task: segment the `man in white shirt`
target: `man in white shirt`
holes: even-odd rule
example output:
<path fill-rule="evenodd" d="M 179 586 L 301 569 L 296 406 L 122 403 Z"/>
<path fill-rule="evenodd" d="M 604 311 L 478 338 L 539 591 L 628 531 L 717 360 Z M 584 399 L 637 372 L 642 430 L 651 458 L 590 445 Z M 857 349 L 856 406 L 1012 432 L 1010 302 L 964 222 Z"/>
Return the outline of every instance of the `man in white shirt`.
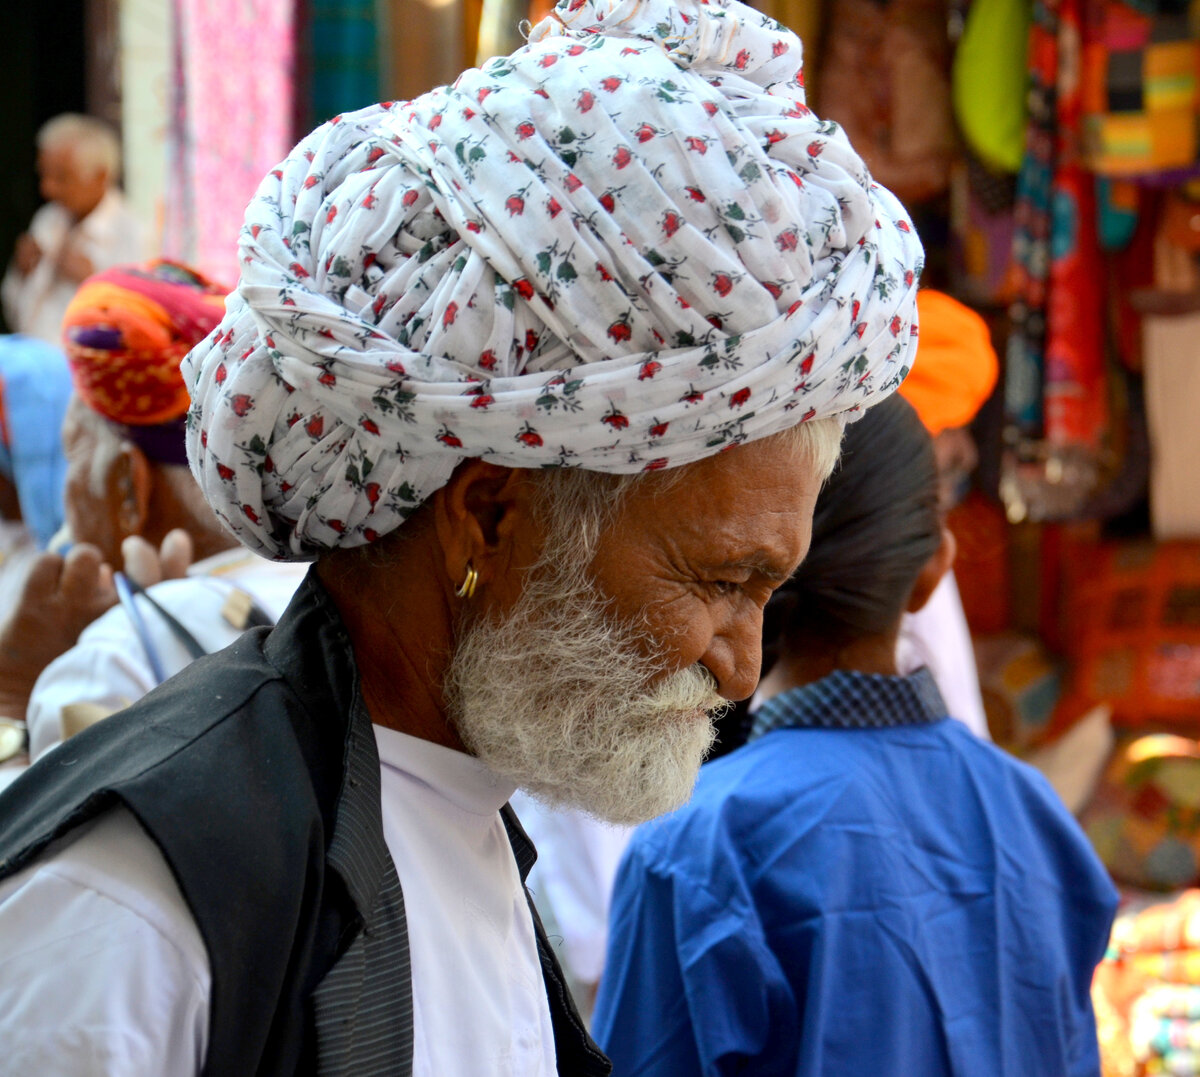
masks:
<path fill-rule="evenodd" d="M 45 123 L 37 137 L 40 190 L 47 203 L 35 212 L 28 231 L 19 236 L 13 257 L 1 287 L 5 318 L 10 330 L 60 346 L 62 316 L 82 280 L 115 264 L 138 261 L 144 254 L 141 227 L 116 185 L 120 178 L 120 146 L 114 131 L 100 119 L 76 114 L 63 114 Z"/>

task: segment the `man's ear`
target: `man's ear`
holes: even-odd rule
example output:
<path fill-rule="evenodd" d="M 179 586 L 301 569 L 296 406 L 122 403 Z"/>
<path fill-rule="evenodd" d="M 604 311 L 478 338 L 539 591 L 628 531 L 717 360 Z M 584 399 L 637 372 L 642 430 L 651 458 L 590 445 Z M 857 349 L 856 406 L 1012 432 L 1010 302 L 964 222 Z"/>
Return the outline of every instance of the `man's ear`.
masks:
<path fill-rule="evenodd" d="M 957 547 L 956 540 L 952 532 L 943 526 L 941 534 L 941 542 L 938 548 L 926 563 L 918 577 L 910 594 L 906 607 L 907 612 L 915 613 L 924 607 L 943 577 L 950 569 L 955 559 Z"/>
<path fill-rule="evenodd" d="M 133 535 L 141 535 L 145 531 L 149 517 L 154 482 L 151 466 L 144 453 L 133 442 L 123 441 L 111 461 L 105 483 L 108 502 L 121 539 Z"/>
<path fill-rule="evenodd" d="M 469 568 L 477 572 L 479 588 L 518 583 L 514 569 L 528 568 L 540 550 L 543 533 L 534 510 L 534 489 L 525 470 L 502 467 L 472 458 L 459 466 L 448 483 L 434 495 L 434 522 L 448 580 L 455 588 L 463 581 Z"/>

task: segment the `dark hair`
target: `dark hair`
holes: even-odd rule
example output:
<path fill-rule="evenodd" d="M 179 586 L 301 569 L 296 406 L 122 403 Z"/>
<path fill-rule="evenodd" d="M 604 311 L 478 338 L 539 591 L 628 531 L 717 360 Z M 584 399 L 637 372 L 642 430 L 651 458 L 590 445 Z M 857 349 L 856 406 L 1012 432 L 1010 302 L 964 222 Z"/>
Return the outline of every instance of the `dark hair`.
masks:
<path fill-rule="evenodd" d="M 840 644 L 890 631 L 899 619 L 918 575 L 941 542 L 936 463 L 931 439 L 911 405 L 895 394 L 846 428 L 840 462 L 817 499 L 809 554 L 790 579 L 775 594 L 768 605 L 764 628 L 764 652 L 798 642 Z"/>
<path fill-rule="evenodd" d="M 937 473 L 931 438 L 909 403 L 895 394 L 846 427 L 840 461 L 816 501 L 810 551 L 796 572 L 771 598 L 764 613 L 763 674 L 785 649 L 828 648 L 893 630 L 923 567 L 940 546 L 942 525 L 938 504 Z M 748 712 L 742 703 L 718 723 L 720 743 L 712 757 L 725 753 L 743 741 Z"/>

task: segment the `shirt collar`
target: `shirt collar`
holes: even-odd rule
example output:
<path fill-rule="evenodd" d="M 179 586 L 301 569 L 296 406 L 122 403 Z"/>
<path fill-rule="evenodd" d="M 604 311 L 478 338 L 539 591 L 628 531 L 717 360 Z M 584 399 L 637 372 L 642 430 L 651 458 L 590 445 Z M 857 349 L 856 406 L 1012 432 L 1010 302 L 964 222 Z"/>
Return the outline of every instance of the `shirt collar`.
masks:
<path fill-rule="evenodd" d="M 516 784 L 503 780 L 483 761 L 469 754 L 380 725 L 373 725 L 373 729 L 382 765 L 421 782 L 436 794 L 469 814 L 480 816 L 493 816 L 505 804 L 516 790 Z"/>
<path fill-rule="evenodd" d="M 837 670 L 818 681 L 783 693 L 767 701 L 755 714 L 750 740 L 778 728 L 868 729 L 934 723 L 946 717 L 947 711 L 932 674 L 926 666 L 906 676 L 894 676 Z"/>

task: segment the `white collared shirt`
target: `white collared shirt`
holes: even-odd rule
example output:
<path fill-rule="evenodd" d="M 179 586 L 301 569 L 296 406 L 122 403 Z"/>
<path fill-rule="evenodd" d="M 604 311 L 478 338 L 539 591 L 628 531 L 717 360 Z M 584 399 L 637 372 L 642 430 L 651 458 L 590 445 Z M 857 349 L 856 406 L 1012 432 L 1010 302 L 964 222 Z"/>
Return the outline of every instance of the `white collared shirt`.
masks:
<path fill-rule="evenodd" d="M 414 1007 L 414 1077 L 548 1077 L 556 1073 L 553 1029 L 532 921 L 514 855 L 499 811 L 516 787 L 501 781 L 476 757 L 374 725 L 381 763 L 384 837 L 397 867 L 404 896 L 410 948 Z"/>

